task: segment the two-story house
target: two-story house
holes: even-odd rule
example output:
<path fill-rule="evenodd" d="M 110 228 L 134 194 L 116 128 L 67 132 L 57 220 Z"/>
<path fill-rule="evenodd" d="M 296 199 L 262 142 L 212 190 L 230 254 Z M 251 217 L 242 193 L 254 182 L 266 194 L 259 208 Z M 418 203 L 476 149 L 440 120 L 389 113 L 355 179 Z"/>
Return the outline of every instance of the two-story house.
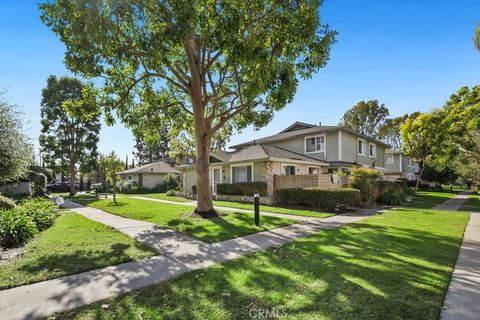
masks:
<path fill-rule="evenodd" d="M 216 193 L 216 185 L 220 183 L 228 183 L 262 181 L 267 182 L 269 197 L 273 192 L 274 175 L 302 175 L 325 174 L 341 171 L 348 173 L 351 166 L 362 166 L 376 168 L 382 171 L 385 170 L 385 151 L 389 146 L 381 141 L 364 135 L 344 126 L 325 126 L 296 122 L 277 134 L 231 146 L 235 150 L 230 152 L 224 151 L 212 154 L 210 160 L 211 181 L 213 193 Z M 192 185 L 196 185 L 195 164 L 184 164 L 176 167 L 182 172 L 183 186 L 186 193 L 191 192 Z"/>
<path fill-rule="evenodd" d="M 384 174 L 389 180 L 393 180 L 399 177 L 403 177 L 411 181 L 416 180 L 417 175 L 419 170 L 418 164 L 415 164 L 411 158 L 404 155 L 402 151 L 398 150 L 386 150 L 385 155 L 385 169 Z"/>

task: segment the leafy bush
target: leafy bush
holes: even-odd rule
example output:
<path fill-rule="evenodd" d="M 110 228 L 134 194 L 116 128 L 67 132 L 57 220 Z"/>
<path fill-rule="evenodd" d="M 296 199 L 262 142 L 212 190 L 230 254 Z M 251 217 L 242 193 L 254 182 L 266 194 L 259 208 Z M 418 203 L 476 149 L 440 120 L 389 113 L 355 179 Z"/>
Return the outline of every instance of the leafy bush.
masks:
<path fill-rule="evenodd" d="M 3 209 L 12 209 L 16 207 L 16 205 L 14 201 L 9 198 L 5 197 L 1 195 L 0 196 L 0 210 Z"/>
<path fill-rule="evenodd" d="M 195 194 L 197 194 L 197 186 L 196 185 L 192 185 L 191 190 L 192 188 L 192 193 Z"/>
<path fill-rule="evenodd" d="M 344 208 L 347 206 L 357 206 L 360 202 L 360 191 L 356 189 L 346 188 L 326 190 L 323 190 L 315 188 L 290 188 L 288 189 L 277 190 L 276 195 L 277 201 L 285 204 L 304 205 L 316 208 L 321 208 L 329 210 L 333 210 L 337 208 Z"/>
<path fill-rule="evenodd" d="M 404 194 L 400 192 L 385 192 L 380 196 L 379 201 L 381 203 L 385 205 L 395 206 L 400 205 L 402 204 L 405 199 L 404 198 Z"/>
<path fill-rule="evenodd" d="M 168 192 L 166 191 L 173 190 L 178 190 L 180 187 L 180 178 L 178 175 L 174 174 L 167 174 L 162 182 L 158 184 L 150 190 L 150 192 L 161 193 Z"/>
<path fill-rule="evenodd" d="M 168 190 L 166 193 L 167 196 L 175 196 L 177 192 L 176 190 L 170 189 L 172 190 Z"/>
<path fill-rule="evenodd" d="M 29 217 L 35 224 L 38 230 L 42 231 L 48 228 L 53 225 L 54 219 L 56 218 L 58 211 L 57 205 L 48 199 L 40 198 L 31 198 L 22 202 L 19 210 L 23 212 L 25 216 Z"/>
<path fill-rule="evenodd" d="M 372 196 L 374 200 L 379 201 L 380 198 L 383 194 L 388 193 L 402 193 L 403 195 L 403 190 L 400 184 L 399 184 L 395 182 L 383 180 L 378 180 L 373 183 L 373 189 Z"/>
<path fill-rule="evenodd" d="M 360 195 L 361 203 L 365 205 L 372 205 L 375 199 L 374 194 L 374 182 L 379 179 L 379 172 L 374 169 L 362 167 L 352 168 L 351 173 L 350 181 L 353 188 L 360 190 Z"/>
<path fill-rule="evenodd" d="M 395 179 L 395 182 L 399 184 L 403 189 L 407 189 L 408 187 L 408 179 L 404 177 L 399 177 Z"/>
<path fill-rule="evenodd" d="M 137 182 L 133 181 L 131 182 L 127 182 L 121 181 L 118 185 L 117 183 L 117 188 L 118 192 L 127 194 L 131 194 L 148 193 L 149 189 L 142 187 L 138 186 Z"/>
<path fill-rule="evenodd" d="M 0 211 L 0 246 L 4 248 L 16 247 L 22 244 L 33 237 L 38 232 L 37 228 L 33 222 L 21 211 L 16 209 L 12 209 L 10 210 L 4 210 Z"/>
<path fill-rule="evenodd" d="M 267 184 L 264 182 L 238 182 L 240 183 L 224 184 L 217 184 L 217 190 L 218 194 L 225 195 L 241 195 L 252 196 L 254 192 L 259 192 L 260 196 L 266 196 L 267 192 Z"/>

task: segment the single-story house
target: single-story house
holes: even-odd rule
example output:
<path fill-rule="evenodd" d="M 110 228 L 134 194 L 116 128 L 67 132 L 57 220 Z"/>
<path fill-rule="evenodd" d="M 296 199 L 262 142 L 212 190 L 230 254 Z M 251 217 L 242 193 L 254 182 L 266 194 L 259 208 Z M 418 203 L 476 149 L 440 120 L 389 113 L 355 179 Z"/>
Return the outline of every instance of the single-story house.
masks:
<path fill-rule="evenodd" d="M 128 183 L 136 182 L 138 186 L 150 189 L 162 182 L 167 174 L 174 174 L 178 175 L 181 173 L 179 171 L 167 163 L 163 161 L 156 162 L 140 166 L 116 173 L 121 176 L 124 181 Z"/>

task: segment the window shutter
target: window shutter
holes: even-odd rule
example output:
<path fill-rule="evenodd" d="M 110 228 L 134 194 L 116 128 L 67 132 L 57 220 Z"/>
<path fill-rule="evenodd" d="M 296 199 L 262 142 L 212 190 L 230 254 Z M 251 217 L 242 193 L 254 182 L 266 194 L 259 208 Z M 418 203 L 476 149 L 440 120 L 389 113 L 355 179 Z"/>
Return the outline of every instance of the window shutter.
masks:
<path fill-rule="evenodd" d="M 252 166 L 247 166 L 247 182 L 251 182 L 253 181 L 252 178 Z"/>

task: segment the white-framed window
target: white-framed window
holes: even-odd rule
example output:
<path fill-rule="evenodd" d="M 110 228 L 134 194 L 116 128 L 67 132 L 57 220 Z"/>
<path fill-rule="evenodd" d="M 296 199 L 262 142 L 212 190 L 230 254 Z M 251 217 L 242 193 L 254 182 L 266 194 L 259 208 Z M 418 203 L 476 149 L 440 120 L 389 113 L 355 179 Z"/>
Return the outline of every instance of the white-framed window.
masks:
<path fill-rule="evenodd" d="M 296 173 L 296 166 L 294 165 L 286 164 L 282 164 L 282 175 L 295 175 Z"/>
<path fill-rule="evenodd" d="M 305 153 L 316 153 L 325 152 L 326 148 L 326 136 L 324 135 L 319 135 L 317 136 L 313 136 L 305 137 Z"/>
<path fill-rule="evenodd" d="M 386 155 L 386 164 L 394 164 L 394 155 Z"/>
<path fill-rule="evenodd" d="M 366 154 L 366 141 L 363 139 L 358 139 L 357 144 L 358 154 L 361 155 L 365 156 Z"/>
<path fill-rule="evenodd" d="M 407 157 L 407 164 L 408 166 L 412 166 L 412 162 L 410 157 Z"/>
<path fill-rule="evenodd" d="M 308 167 L 308 174 L 320 174 L 320 167 Z"/>
<path fill-rule="evenodd" d="M 130 175 L 129 174 L 128 179 L 129 181 L 133 179 L 134 178 Z"/>
<path fill-rule="evenodd" d="M 372 143 L 369 143 L 369 155 L 371 158 L 375 158 L 376 156 L 376 145 Z"/>
<path fill-rule="evenodd" d="M 232 165 L 231 168 L 231 181 L 232 183 L 243 182 L 252 182 L 253 180 L 253 164 L 242 164 L 240 165 Z"/>

